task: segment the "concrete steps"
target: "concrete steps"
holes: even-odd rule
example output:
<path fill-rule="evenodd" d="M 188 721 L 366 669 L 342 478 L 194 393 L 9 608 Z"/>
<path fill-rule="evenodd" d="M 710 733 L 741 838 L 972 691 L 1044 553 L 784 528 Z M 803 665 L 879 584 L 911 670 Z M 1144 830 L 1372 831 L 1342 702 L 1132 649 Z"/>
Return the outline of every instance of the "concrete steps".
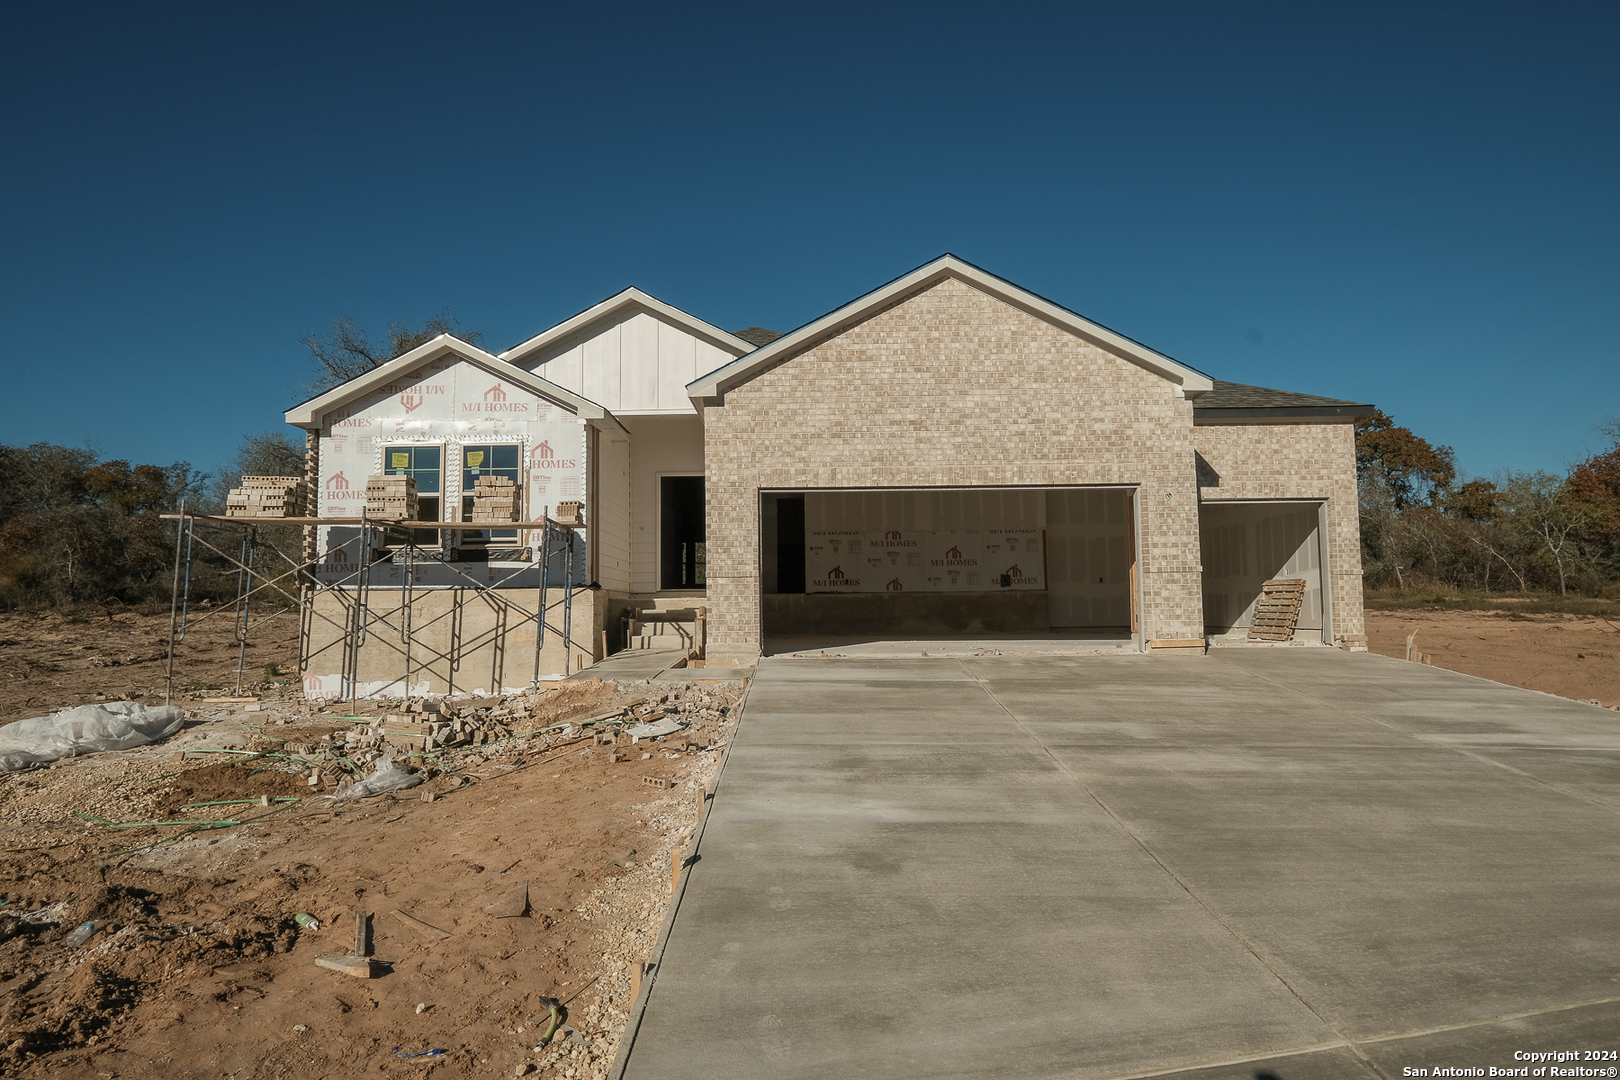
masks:
<path fill-rule="evenodd" d="M 690 650 L 701 656 L 705 641 L 705 610 L 699 606 L 677 606 L 679 602 L 665 598 L 649 598 L 646 603 L 638 603 L 635 608 L 635 614 L 626 621 L 626 648 L 632 650 Z"/>

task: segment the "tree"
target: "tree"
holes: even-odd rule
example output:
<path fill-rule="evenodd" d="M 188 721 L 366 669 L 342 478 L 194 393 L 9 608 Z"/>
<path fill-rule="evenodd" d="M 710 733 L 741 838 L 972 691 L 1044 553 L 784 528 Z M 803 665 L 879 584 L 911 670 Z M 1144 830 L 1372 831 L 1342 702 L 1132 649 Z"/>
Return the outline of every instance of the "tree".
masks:
<path fill-rule="evenodd" d="M 1555 566 L 1561 596 L 1567 596 L 1568 568 L 1580 557 L 1576 537 L 1584 522 L 1585 515 L 1579 505 L 1566 496 L 1564 481 L 1548 473 L 1538 471 L 1533 473 L 1515 474 L 1508 480 L 1504 490 L 1506 508 L 1516 526 L 1535 537 Z"/>
<path fill-rule="evenodd" d="M 1356 461 L 1358 482 L 1364 484 L 1372 477 L 1377 477 L 1387 487 L 1396 512 L 1425 503 L 1432 504 L 1444 494 L 1456 477 L 1454 450 L 1447 446 L 1434 446 L 1405 427 L 1397 426 L 1391 417 L 1376 409 L 1373 416 L 1356 421 Z"/>
<path fill-rule="evenodd" d="M 326 336 L 310 335 L 300 339 L 320 369 L 309 387 L 311 394 L 318 394 L 335 387 L 402 355 L 442 334 L 450 334 L 470 344 L 482 347 L 484 337 L 477 330 L 461 330 L 454 315 L 448 310 L 414 328 L 404 321 L 393 322 L 388 328 L 386 345 L 374 345 L 363 330 L 347 315 L 334 320 L 332 331 Z"/>
<path fill-rule="evenodd" d="M 168 466 L 134 465 L 122 460 L 101 462 L 89 451 L 43 444 L 26 447 L 0 447 L 0 605 L 17 606 L 97 600 L 133 601 L 166 595 L 164 580 L 173 558 L 173 540 L 160 515 L 174 510 L 182 498 L 197 494 L 200 478 L 184 461 Z"/>
<path fill-rule="evenodd" d="M 1620 444 L 1608 452 L 1593 456 L 1579 463 L 1571 472 L 1566 483 L 1566 497 L 1582 506 L 1588 516 L 1588 526 L 1594 540 L 1605 545 L 1620 541 Z"/>

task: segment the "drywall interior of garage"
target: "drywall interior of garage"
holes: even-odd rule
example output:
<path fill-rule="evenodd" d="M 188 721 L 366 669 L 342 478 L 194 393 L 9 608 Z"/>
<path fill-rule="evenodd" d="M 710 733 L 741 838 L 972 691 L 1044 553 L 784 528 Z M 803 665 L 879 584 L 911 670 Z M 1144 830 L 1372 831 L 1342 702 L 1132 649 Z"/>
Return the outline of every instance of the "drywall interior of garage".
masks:
<path fill-rule="evenodd" d="M 982 489 L 809 491 L 804 496 L 805 531 L 1045 530 L 1045 595 L 996 591 L 953 595 L 819 596 L 777 594 L 775 494 L 762 498 L 762 589 L 767 633 L 835 632 L 945 633 L 986 632 L 1043 634 L 1050 629 L 1111 629 L 1129 635 L 1131 568 L 1134 557 L 1131 492 L 1123 488 L 1064 488 L 1056 489 Z"/>
<path fill-rule="evenodd" d="M 1320 631 L 1323 624 L 1318 503 L 1258 502 L 1223 505 L 1205 503 L 1200 509 L 1200 537 L 1202 553 L 1204 610 L 1207 630 L 1215 634 L 1248 627 L 1264 581 L 1274 578 L 1305 578 L 1307 586 L 1296 629 Z"/>

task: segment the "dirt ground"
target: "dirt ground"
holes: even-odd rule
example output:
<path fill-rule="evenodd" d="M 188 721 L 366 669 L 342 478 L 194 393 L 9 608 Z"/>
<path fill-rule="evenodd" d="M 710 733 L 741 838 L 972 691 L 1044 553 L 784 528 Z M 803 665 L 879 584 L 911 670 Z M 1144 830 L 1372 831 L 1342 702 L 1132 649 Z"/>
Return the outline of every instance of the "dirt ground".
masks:
<path fill-rule="evenodd" d="M 334 803 L 328 732 L 364 731 L 344 706 L 305 705 L 293 681 L 263 675 L 266 663 L 295 671 L 296 624 L 285 629 L 248 651 L 262 707 L 199 699 L 235 695 L 236 652 L 229 623 L 197 625 L 177 655 L 187 727 L 157 747 L 75 758 L 35 771 L 0 776 L 0 1076 L 33 1077 L 346 1077 L 370 1075 L 601 1077 L 607 1070 L 632 1001 L 631 967 L 649 957 L 670 898 L 671 854 L 689 843 L 739 709 L 743 683 L 626 686 L 585 682 L 493 703 L 514 737 L 411 760 L 427 781 L 405 791 Z M 162 702 L 167 615 L 82 622 L 47 616 L 0 615 L 0 718 L 7 721 L 101 698 Z M 604 745 L 578 722 L 624 707 L 687 716 L 695 734 Z M 356 912 L 366 913 L 373 979 L 318 967 L 315 958 L 356 953 Z M 247 752 L 329 746 L 321 767 Z M 543 1046 L 551 998 L 564 1004 L 562 1034 Z M 66 935 L 88 920 L 99 924 L 86 944 L 68 946 Z M 144 822 L 241 821 L 218 828 Z M 528 733 L 573 720 L 572 730 Z"/>
<path fill-rule="evenodd" d="M 1604 618 L 1561 614 L 1526 614 L 1508 609 L 1486 612 L 1442 611 L 1367 611 L 1366 620 L 1370 651 L 1404 659 L 1407 636 L 1415 632 L 1414 648 L 1434 665 L 1508 684 L 1611 707 L 1620 706 L 1620 626 Z"/>
<path fill-rule="evenodd" d="M 244 689 L 258 704 L 202 701 L 236 695 L 237 646 L 228 617 L 196 622 L 176 654 L 176 703 L 188 709 L 186 728 L 157 747 L 76 758 L 33 772 L 0 774 L 0 1076 L 69 1078 L 455 1076 L 527 1075 L 582 1080 L 604 1075 L 632 1004 L 631 967 L 649 957 L 669 902 L 670 853 L 688 845 L 745 691 L 742 684 L 617 687 L 586 682 L 493 704 L 513 738 L 413 760 L 428 779 L 407 791 L 336 804 L 331 765 L 368 729 L 343 707 L 304 704 L 295 679 L 297 626 L 289 614 L 256 627 L 244 661 Z M 1434 665 L 1609 706 L 1620 705 L 1620 627 L 1602 618 L 1498 612 L 1368 612 L 1370 648 L 1404 657 L 1407 635 Z M 0 723 L 100 700 L 163 701 L 168 615 L 115 614 L 114 618 L 0 614 Z M 626 707 L 688 715 L 705 737 L 602 746 L 586 727 L 534 735 L 530 731 Z M 316 957 L 354 954 L 357 910 L 366 914 L 376 978 L 362 979 L 315 965 Z M 565 1004 L 562 1036 L 542 1046 L 550 997 Z M 68 946 L 68 933 L 88 920 L 99 924 L 85 944 Z M 361 709 L 368 719 L 398 704 Z"/>

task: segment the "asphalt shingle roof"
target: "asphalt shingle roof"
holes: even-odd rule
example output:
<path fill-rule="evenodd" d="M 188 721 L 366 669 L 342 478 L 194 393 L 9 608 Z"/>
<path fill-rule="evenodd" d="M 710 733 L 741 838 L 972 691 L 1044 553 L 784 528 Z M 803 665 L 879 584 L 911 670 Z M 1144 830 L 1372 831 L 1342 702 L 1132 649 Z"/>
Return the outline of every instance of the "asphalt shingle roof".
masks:
<path fill-rule="evenodd" d="M 783 333 L 755 326 L 733 332 L 733 336 L 741 339 L 758 347 L 762 347 L 784 336 Z"/>
<path fill-rule="evenodd" d="M 1371 415 L 1374 407 L 1370 404 L 1217 380 L 1213 380 L 1215 389 L 1193 400 L 1195 418 L 1285 417 L 1300 416 L 1358 417 Z"/>

